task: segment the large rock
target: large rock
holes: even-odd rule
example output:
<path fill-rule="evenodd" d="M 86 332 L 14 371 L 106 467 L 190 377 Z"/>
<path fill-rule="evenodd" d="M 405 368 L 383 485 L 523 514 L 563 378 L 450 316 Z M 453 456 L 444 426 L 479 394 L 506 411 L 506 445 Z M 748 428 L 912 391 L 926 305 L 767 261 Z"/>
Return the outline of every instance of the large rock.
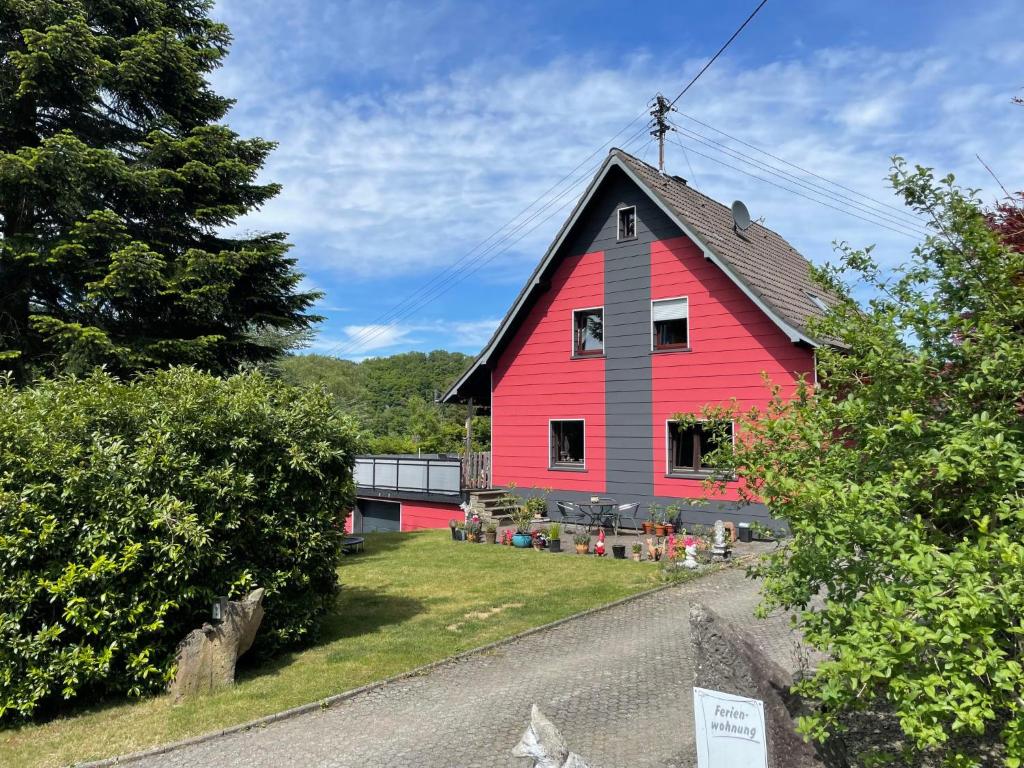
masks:
<path fill-rule="evenodd" d="M 791 676 L 759 650 L 746 633 L 724 620 L 704 605 L 692 604 L 689 617 L 694 648 L 696 686 L 764 701 L 767 743 L 770 768 L 818 768 L 843 765 L 832 755 L 826 764 L 815 749 L 798 734 L 787 702 L 794 701 L 790 696 Z"/>
<path fill-rule="evenodd" d="M 202 628 L 190 632 L 179 645 L 176 654 L 177 672 L 169 687 L 170 694 L 176 700 L 186 696 L 204 693 L 233 685 L 237 659 L 251 648 L 264 614 L 262 603 L 264 592 L 262 588 L 251 592 L 243 601 L 228 601 L 221 623 L 216 625 L 204 624 Z"/>
<path fill-rule="evenodd" d="M 542 713 L 534 703 L 531 713 L 531 722 L 519 743 L 512 750 L 513 756 L 533 759 L 533 768 L 588 768 L 585 762 L 576 754 L 570 751 L 561 734 L 551 721 Z"/>

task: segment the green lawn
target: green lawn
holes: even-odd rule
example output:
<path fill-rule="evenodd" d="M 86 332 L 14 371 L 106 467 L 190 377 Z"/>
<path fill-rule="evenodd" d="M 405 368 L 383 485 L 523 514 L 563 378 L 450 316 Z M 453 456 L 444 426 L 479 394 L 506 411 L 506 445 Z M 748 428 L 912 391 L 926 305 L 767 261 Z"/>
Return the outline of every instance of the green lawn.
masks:
<path fill-rule="evenodd" d="M 340 571 L 344 589 L 317 645 L 256 669 L 240 669 L 238 684 L 230 691 L 177 705 L 162 697 L 95 708 L 39 725 L 0 731 L 0 766 L 56 766 L 128 752 L 222 728 L 342 692 L 658 585 L 658 573 L 654 564 L 514 549 L 510 547 L 451 542 L 448 531 L 369 535 L 365 553 L 345 559 Z"/>

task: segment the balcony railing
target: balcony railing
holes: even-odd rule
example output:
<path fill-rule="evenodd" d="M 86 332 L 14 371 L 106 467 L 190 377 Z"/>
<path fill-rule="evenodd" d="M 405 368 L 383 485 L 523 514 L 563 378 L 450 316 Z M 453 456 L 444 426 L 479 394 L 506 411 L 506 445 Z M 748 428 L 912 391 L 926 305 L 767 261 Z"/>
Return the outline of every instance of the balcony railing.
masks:
<path fill-rule="evenodd" d="M 433 455 L 427 456 L 404 455 L 358 456 L 355 463 L 355 482 L 359 488 L 383 491 L 408 492 L 459 495 L 461 490 L 462 462 L 458 456 Z"/>

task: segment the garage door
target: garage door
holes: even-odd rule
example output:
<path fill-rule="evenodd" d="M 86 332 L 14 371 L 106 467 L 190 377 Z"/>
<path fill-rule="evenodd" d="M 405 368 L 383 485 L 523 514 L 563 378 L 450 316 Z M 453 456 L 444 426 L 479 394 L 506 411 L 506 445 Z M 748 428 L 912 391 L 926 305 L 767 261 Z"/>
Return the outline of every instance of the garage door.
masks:
<path fill-rule="evenodd" d="M 400 503 L 376 500 L 358 499 L 358 505 L 361 522 L 360 532 L 387 531 L 400 531 L 400 521 L 401 507 Z"/>

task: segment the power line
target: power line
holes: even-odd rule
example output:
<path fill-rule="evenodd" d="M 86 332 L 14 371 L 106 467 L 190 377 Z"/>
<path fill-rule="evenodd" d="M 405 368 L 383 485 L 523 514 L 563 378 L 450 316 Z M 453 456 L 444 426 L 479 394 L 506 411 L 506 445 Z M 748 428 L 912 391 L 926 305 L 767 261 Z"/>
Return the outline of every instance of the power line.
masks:
<path fill-rule="evenodd" d="M 865 217 L 846 209 L 828 203 L 800 192 L 791 188 L 738 167 L 701 152 L 691 147 L 670 139 L 676 145 L 697 155 L 734 170 L 738 171 L 758 180 L 771 185 L 798 196 L 874 225 L 882 227 L 915 240 L 920 238 L 916 235 L 911 233 Z"/>
<path fill-rule="evenodd" d="M 370 326 L 354 336 L 339 343 L 323 354 L 346 354 L 361 348 L 460 283 L 467 277 L 475 273 L 501 255 L 508 252 L 512 247 L 555 215 L 576 201 L 572 193 L 582 191 L 587 181 L 602 164 L 603 160 L 588 169 L 559 194 L 550 200 L 459 269 L 453 271 L 451 277 L 455 278 L 444 284 L 439 284 L 410 304 L 402 304 L 398 313 L 387 324 Z M 550 208 L 568 195 L 569 199 L 542 219 L 523 231 L 525 227 Z M 640 130 L 624 143 L 623 148 L 629 147 L 644 130 Z M 511 237 L 521 231 L 515 238 Z M 459 272 L 465 273 L 457 277 Z"/>
<path fill-rule="evenodd" d="M 646 109 L 635 117 L 621 129 L 518 213 L 457 260 L 435 275 L 398 303 L 392 309 L 375 319 L 367 326 L 371 330 L 390 320 L 395 314 L 404 310 L 412 300 L 432 290 L 446 278 L 457 273 L 459 266 L 468 259 L 470 263 L 480 256 L 472 258 L 473 254 L 511 226 L 554 190 L 559 187 L 597 154 L 631 127 L 635 122 L 646 114 Z M 367 330 L 337 345 L 332 350 L 341 348 L 347 345 L 362 346 L 360 336 L 371 331 Z M 534 214 L 541 212 L 552 201 L 549 201 Z M 633 141 L 639 132 L 627 139 L 626 143 Z M 504 237 L 515 231 L 517 227 L 513 227 Z M 500 237 L 492 246 L 500 242 Z M 526 222 L 520 222 L 519 226 Z"/>
<path fill-rule="evenodd" d="M 824 196 L 837 203 L 852 206 L 858 211 L 901 228 L 915 232 L 922 236 L 927 236 L 927 231 L 916 219 L 909 217 L 905 220 L 866 205 L 848 196 L 825 187 L 805 180 L 793 174 L 733 149 L 721 143 L 672 123 L 674 128 L 689 139 L 697 141 L 713 150 L 747 163 L 776 176 L 793 182 L 813 193 Z"/>
<path fill-rule="evenodd" d="M 670 111 L 679 100 L 700 78 L 724 52 L 733 42 L 750 22 L 760 11 L 767 2 L 767 0 L 761 0 L 759 3 L 742 23 L 716 52 L 684 87 L 674 99 L 668 105 L 667 109 Z M 560 185 L 564 179 L 571 175 L 577 169 L 591 158 L 604 147 L 628 129 L 638 118 L 635 118 L 629 123 L 607 142 L 592 153 L 579 165 L 565 177 L 556 184 L 556 187 Z M 397 323 L 397 319 L 392 318 L 392 320 L 388 326 L 380 327 L 375 328 L 373 333 L 372 333 L 363 340 L 355 342 L 355 347 L 364 346 L 367 341 L 386 331 L 390 327 Z M 435 296 L 439 295 L 450 289 L 451 286 L 461 282 L 461 279 L 453 283 L 452 283 L 447 286 L 438 286 L 442 289 Z M 406 316 L 413 310 L 403 311 L 407 308 L 404 302 L 398 305 L 399 308 L 403 309 L 402 315 Z M 453 268 L 449 268 L 453 276 L 459 271 L 453 264 Z M 536 212 L 534 217 L 544 210 L 544 208 L 551 204 L 550 202 Z M 478 261 L 483 254 L 482 253 L 475 257 L 474 257 L 473 261 Z M 342 343 L 342 347 L 346 344 L 350 344 L 352 340 L 348 340 Z M 528 210 L 536 203 L 530 203 L 532 204 L 523 210 Z M 495 256 L 491 256 L 485 263 L 489 263 Z M 627 146 L 635 137 L 635 134 L 631 139 L 626 142 Z M 464 257 L 455 263 L 457 264 L 461 263 L 466 257 Z M 418 301 L 417 305 L 421 306 L 426 302 Z M 421 298 L 428 300 L 425 293 Z M 435 276 L 434 282 L 436 282 L 439 276 Z M 503 227 L 497 231 L 500 232 L 506 227 Z M 474 273 L 470 272 L 466 275 Z M 541 223 L 547 220 L 546 218 Z M 519 242 L 517 240 L 512 242 Z M 475 268 L 473 271 L 477 271 Z M 420 291 L 423 288 L 422 285 Z"/>
<path fill-rule="evenodd" d="M 679 115 L 689 120 L 758 152 L 809 175 L 819 179 L 876 204 L 890 209 L 910 218 L 917 220 L 903 208 L 871 197 L 794 163 L 724 131 L 685 113 L 677 111 Z"/>
<path fill-rule="evenodd" d="M 672 108 L 679 100 L 697 81 L 704 73 L 731 44 L 763 7 L 767 2 L 767 0 L 762 0 L 731 36 L 701 69 L 669 104 L 669 108 Z"/>

